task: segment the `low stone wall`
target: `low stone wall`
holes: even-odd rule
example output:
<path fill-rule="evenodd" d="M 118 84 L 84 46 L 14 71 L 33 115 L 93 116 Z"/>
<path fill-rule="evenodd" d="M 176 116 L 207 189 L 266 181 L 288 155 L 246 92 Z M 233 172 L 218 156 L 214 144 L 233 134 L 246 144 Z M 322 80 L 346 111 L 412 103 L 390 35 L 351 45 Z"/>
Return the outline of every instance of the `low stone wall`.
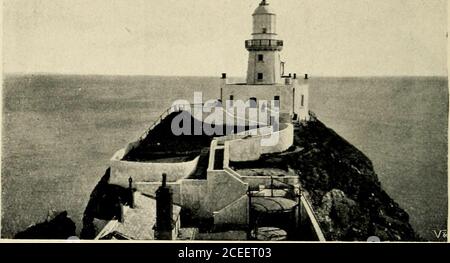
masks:
<path fill-rule="evenodd" d="M 211 214 L 222 209 L 235 201 L 247 193 L 248 185 L 244 182 L 238 177 L 231 173 L 229 173 L 223 170 L 208 170 L 208 174 L 207 187 L 208 191 L 207 198 L 207 202 L 208 210 Z"/>
<path fill-rule="evenodd" d="M 193 217 L 201 218 L 208 217 L 208 212 L 206 208 L 207 206 L 206 202 L 206 198 L 208 191 L 208 186 L 206 180 L 193 180 L 185 179 L 181 181 L 181 204 L 183 208 L 189 209 Z"/>
<path fill-rule="evenodd" d="M 135 183 L 134 186 L 136 190 L 144 194 L 152 197 L 156 197 L 156 193 L 157 189 L 161 186 L 161 182 L 138 182 L 140 183 Z M 182 205 L 181 186 L 181 182 L 170 182 L 166 184 L 172 189 L 173 195 L 173 202 L 178 205 Z"/>
<path fill-rule="evenodd" d="M 280 130 L 276 132 L 272 132 L 265 127 L 263 131 L 267 134 L 255 135 L 256 136 L 247 135 L 249 138 L 241 138 L 225 142 L 225 146 L 228 150 L 229 156 L 227 156 L 228 160 L 236 162 L 251 161 L 258 160 L 262 154 L 277 153 L 285 151 L 293 145 L 294 139 L 294 130 L 292 124 L 280 124 Z M 270 137 L 274 140 L 273 142 L 269 141 Z M 229 136 L 223 138 L 233 138 Z M 243 136 L 241 135 L 237 135 L 236 137 Z"/>
<path fill-rule="evenodd" d="M 272 132 L 272 126 L 266 126 L 268 127 L 263 127 L 246 131 L 239 132 L 237 133 L 224 136 L 215 138 L 216 141 L 222 142 L 234 140 L 241 139 L 248 136 L 252 136 L 265 135 Z"/>
<path fill-rule="evenodd" d="M 141 145 L 141 141 L 139 140 L 136 141 L 128 143 L 126 147 L 125 146 L 124 151 L 122 155 L 121 159 L 125 157 L 130 151 L 140 146 Z"/>
<path fill-rule="evenodd" d="M 208 164 L 208 170 L 214 170 L 215 157 L 216 149 L 218 149 L 218 141 L 216 140 L 212 140 L 210 146 L 210 152 Z M 222 147 L 224 146 L 219 146 Z"/>
<path fill-rule="evenodd" d="M 214 225 L 222 226 L 224 225 L 243 226 L 248 225 L 249 213 L 249 201 L 247 195 L 243 195 L 243 196 L 234 202 L 219 211 L 213 212 L 214 221 Z"/>
<path fill-rule="evenodd" d="M 292 124 L 286 124 L 282 123 L 281 125 L 280 123 L 280 129 L 279 131 L 274 133 L 274 135 L 265 135 L 261 138 L 264 139 L 269 139 L 270 137 L 275 135 L 277 139 L 277 143 L 273 145 L 268 146 L 262 145 L 261 148 L 261 154 L 276 153 L 283 152 L 287 150 L 293 145 L 294 141 L 294 128 Z"/>
<path fill-rule="evenodd" d="M 203 218 L 208 217 L 208 212 L 206 208 L 207 206 L 205 197 L 208 191 L 207 184 L 207 180 L 198 180 L 184 179 L 177 182 L 169 182 L 167 185 L 172 189 L 173 195 L 173 201 L 178 205 L 186 209 L 190 210 L 193 216 L 199 218 Z M 161 182 L 141 182 L 139 183 L 135 183 L 134 186 L 136 190 L 142 193 L 152 197 L 156 197 L 156 193 L 157 189 L 161 186 Z"/>
<path fill-rule="evenodd" d="M 261 155 L 261 150 L 262 148 L 260 144 L 262 138 L 258 137 L 253 137 L 246 139 L 240 139 L 226 142 L 224 147 L 228 148 L 229 156 L 229 160 L 234 162 L 247 161 L 254 161 L 259 159 Z"/>
<path fill-rule="evenodd" d="M 163 173 L 167 174 L 167 182 L 175 182 L 191 175 L 195 170 L 197 166 L 199 158 L 198 157 L 191 161 L 176 163 L 161 163 L 139 162 L 135 162 L 123 161 L 122 159 L 126 151 L 125 149 L 120 149 L 113 157 L 110 162 L 111 171 L 111 175 L 109 183 L 127 187 L 128 185 L 128 180 L 131 176 L 134 182 L 160 182 L 162 177 L 161 177 Z"/>

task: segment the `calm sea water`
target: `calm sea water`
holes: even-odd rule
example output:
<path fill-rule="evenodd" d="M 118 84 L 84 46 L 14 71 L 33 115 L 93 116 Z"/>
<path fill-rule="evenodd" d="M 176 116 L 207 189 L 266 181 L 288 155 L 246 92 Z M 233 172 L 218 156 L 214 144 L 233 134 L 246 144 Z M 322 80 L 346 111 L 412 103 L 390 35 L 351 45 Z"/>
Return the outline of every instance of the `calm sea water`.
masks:
<path fill-rule="evenodd" d="M 2 173 L 2 237 L 8 237 L 34 223 L 45 219 L 50 210 L 67 210 L 77 224 L 77 230 L 81 231 L 81 218 L 90 193 L 108 166 L 109 159 L 115 151 L 137 137 L 176 99 L 193 99 L 193 91 L 203 91 L 205 99 L 219 97 L 219 81 L 215 78 L 179 77 L 131 77 L 31 75 L 27 76 L 6 76 L 3 89 Z M 446 229 L 447 211 L 447 131 L 448 88 L 446 78 L 319 78 L 311 80 L 311 107 L 322 121 L 360 149 L 372 160 L 385 190 L 410 214 L 413 226 L 424 238 L 435 240 L 432 230 Z"/>

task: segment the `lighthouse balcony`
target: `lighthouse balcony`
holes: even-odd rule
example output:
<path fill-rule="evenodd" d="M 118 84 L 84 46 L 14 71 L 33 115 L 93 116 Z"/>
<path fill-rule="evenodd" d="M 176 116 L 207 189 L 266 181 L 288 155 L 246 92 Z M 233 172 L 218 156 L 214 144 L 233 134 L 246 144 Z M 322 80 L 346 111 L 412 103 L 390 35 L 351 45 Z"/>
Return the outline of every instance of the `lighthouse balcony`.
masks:
<path fill-rule="evenodd" d="M 246 40 L 245 42 L 245 46 L 248 51 L 281 51 L 283 48 L 283 41 L 281 40 L 267 39 L 254 39 L 250 40 Z"/>

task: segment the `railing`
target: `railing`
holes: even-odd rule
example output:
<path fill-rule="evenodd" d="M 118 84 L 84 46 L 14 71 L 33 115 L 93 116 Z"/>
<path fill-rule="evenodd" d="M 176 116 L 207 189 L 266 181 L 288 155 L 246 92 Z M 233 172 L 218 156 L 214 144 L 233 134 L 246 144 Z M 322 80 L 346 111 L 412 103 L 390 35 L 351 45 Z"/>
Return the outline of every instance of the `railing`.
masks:
<path fill-rule="evenodd" d="M 292 200 L 297 202 L 296 208 L 297 206 L 299 209 L 298 213 L 301 213 L 301 203 L 303 204 L 305 209 L 313 228 L 314 233 L 317 237 L 318 241 L 326 241 L 324 235 L 320 226 L 319 220 L 312 205 L 307 192 L 302 189 L 301 185 L 293 185 L 282 181 L 277 178 L 271 177 L 271 184 L 270 188 L 263 189 L 258 191 L 253 191 L 249 190 L 247 194 L 249 198 L 249 203 L 250 207 L 253 198 L 269 198 L 280 197 Z M 258 194 L 268 190 L 270 190 L 270 196 L 264 196 L 258 195 Z M 280 187 L 281 186 L 274 183 L 275 181 L 285 187 L 284 188 Z"/>
<path fill-rule="evenodd" d="M 304 201 L 303 203 L 306 204 L 307 208 L 306 206 L 305 209 L 310 211 L 310 219 L 313 225 L 313 227 L 319 241 L 326 241 L 325 237 L 320 226 L 320 222 L 316 214 L 314 209 L 311 204 L 311 200 L 310 202 L 309 197 L 307 194 L 302 194 L 301 197 Z M 312 219 L 311 217 L 312 215 Z"/>
<path fill-rule="evenodd" d="M 311 202 L 308 192 L 303 190 L 302 186 L 300 185 L 299 185 L 295 187 L 299 187 L 296 189 L 299 189 L 299 193 L 300 199 L 302 199 L 305 201 L 302 203 L 306 204 L 307 208 L 304 208 L 310 211 L 310 216 L 312 216 L 313 217 L 309 219 L 311 220 L 313 224 L 317 225 L 318 229 L 315 229 L 316 234 L 318 235 L 319 241 L 326 241 L 324 237 L 323 233 L 320 227 L 320 222 L 315 211 L 315 210 L 312 205 Z"/>
<path fill-rule="evenodd" d="M 246 49 L 250 51 L 257 50 L 276 50 L 281 51 L 283 47 L 283 41 L 281 40 L 267 39 L 254 39 L 252 40 L 247 40 L 245 41 L 245 45 Z"/>
<path fill-rule="evenodd" d="M 290 193 L 294 193 L 293 197 L 299 198 L 303 195 L 303 191 L 299 185 L 293 185 L 280 180 L 280 179 L 270 176 L 270 180 L 271 180 L 269 188 L 265 188 L 261 190 L 250 192 L 247 194 L 251 197 L 258 197 L 267 198 L 267 196 L 262 197 L 262 196 L 257 195 L 260 193 L 264 191 L 270 190 L 271 195 L 269 196 L 272 197 L 284 197 L 290 199 L 285 195 Z M 278 191 L 276 192 L 282 191 L 285 193 L 280 195 L 279 194 L 275 194 L 274 191 Z M 276 181 L 279 184 L 275 184 Z M 233 171 L 235 170 L 229 169 Z"/>

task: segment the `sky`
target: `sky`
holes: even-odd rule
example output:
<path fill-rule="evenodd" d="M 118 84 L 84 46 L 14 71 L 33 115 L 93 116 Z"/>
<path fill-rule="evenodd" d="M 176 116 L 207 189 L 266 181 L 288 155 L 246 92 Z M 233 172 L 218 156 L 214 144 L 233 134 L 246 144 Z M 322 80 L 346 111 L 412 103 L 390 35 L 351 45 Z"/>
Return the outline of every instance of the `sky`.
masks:
<path fill-rule="evenodd" d="M 33 73 L 38 72 L 72 74 L 170 75 L 218 76 L 225 71 L 231 76 L 245 76 L 248 54 L 244 46 L 244 40 L 250 39 L 252 15 L 260 0 L 43 0 L 3 0 L 3 69 L 5 73 Z M 447 0 L 268 0 L 278 15 L 278 37 L 284 41 L 284 49 L 281 55 L 288 72 L 307 73 L 317 76 L 423 76 L 434 75 L 447 76 Z"/>

